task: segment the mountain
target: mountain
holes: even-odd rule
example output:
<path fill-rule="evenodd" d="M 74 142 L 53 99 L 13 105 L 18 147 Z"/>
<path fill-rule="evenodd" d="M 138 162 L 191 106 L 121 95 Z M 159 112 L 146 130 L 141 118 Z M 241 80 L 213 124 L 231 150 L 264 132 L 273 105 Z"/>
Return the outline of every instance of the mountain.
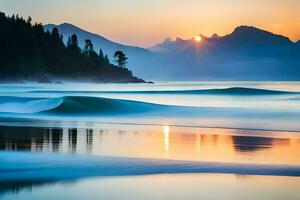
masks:
<path fill-rule="evenodd" d="M 48 24 L 43 27 L 45 31 L 51 31 L 55 26 L 59 31 L 59 33 L 63 35 L 63 39 L 66 45 L 68 39 L 72 34 L 76 34 L 78 37 L 79 47 L 83 47 L 86 39 L 90 39 L 94 46 L 95 51 L 99 53 L 100 47 L 104 53 L 108 55 L 111 61 L 113 60 L 113 56 L 114 52 L 120 50 L 126 53 L 126 54 L 129 59 L 128 68 L 133 71 L 134 71 L 136 75 L 140 76 L 144 76 L 144 71 L 148 71 L 147 70 L 144 63 L 148 58 L 153 56 L 154 53 L 147 49 L 142 48 L 138 47 L 130 46 L 125 45 L 114 42 L 100 35 L 89 32 L 71 24 L 67 23 L 65 23 L 58 25 L 52 24 Z M 150 67 L 151 63 L 146 66 Z"/>
<path fill-rule="evenodd" d="M 293 45 L 293 42 L 289 40 L 289 38 L 279 35 L 274 34 L 254 27 L 248 26 L 239 26 L 230 34 L 220 37 L 216 34 L 214 34 L 210 37 L 206 37 L 201 34 L 202 40 L 201 44 L 196 43 L 193 39 L 184 40 L 178 37 L 174 42 L 169 38 L 165 39 L 163 42 L 153 46 L 154 47 L 150 47 L 150 50 L 158 52 L 165 52 L 163 53 L 170 52 L 168 53 L 175 52 L 182 52 L 188 50 L 201 48 L 202 49 L 212 47 L 225 47 L 229 48 L 230 47 L 234 48 L 247 47 L 255 47 L 280 46 Z"/>
<path fill-rule="evenodd" d="M 196 42 L 193 38 L 187 40 L 179 38 L 173 41 L 169 38 L 158 44 L 148 49 L 123 45 L 109 40 L 101 36 L 81 29 L 73 25 L 64 23 L 60 25 L 46 25 L 44 30 L 50 30 L 56 26 L 60 32 L 64 37 L 66 43 L 68 36 L 74 33 L 78 35 L 80 45 L 83 46 L 85 39 L 91 39 L 94 44 L 96 50 L 102 48 L 112 59 L 112 54 L 117 50 L 123 50 L 129 58 L 128 68 L 133 71 L 138 76 L 150 80 L 251 80 L 300 80 L 300 48 L 299 42 L 294 43 L 286 37 L 250 26 L 240 26 L 234 29 L 232 33 L 224 36 L 218 36 L 216 33 L 209 37 L 201 35 L 202 41 Z"/>
<path fill-rule="evenodd" d="M 84 46 L 85 39 L 89 39 L 93 42 L 95 50 L 99 51 L 100 48 L 109 55 L 112 56 L 115 51 L 121 50 L 126 52 L 129 54 L 134 53 L 138 53 L 144 54 L 149 53 L 149 50 L 138 47 L 130 46 L 119 44 L 110 40 L 109 40 L 102 36 L 97 34 L 91 33 L 73 25 L 68 23 L 62 23 L 64 24 L 56 25 L 52 24 L 48 24 L 44 26 L 44 29 L 47 30 L 51 31 L 55 26 L 63 36 L 64 42 L 67 42 L 68 37 L 73 34 L 76 33 L 79 39 L 79 46 Z"/>
<path fill-rule="evenodd" d="M 175 42 L 174 40 L 173 42 L 172 39 L 168 37 L 163 42 L 153 46 L 149 48 L 151 51 L 163 53 L 183 51 L 187 49 L 192 43 L 192 41 L 190 40 L 184 40 L 180 38 L 176 38 Z"/>
<path fill-rule="evenodd" d="M 172 71 L 174 71 L 174 77 L 178 74 L 182 75 L 179 79 L 183 80 L 187 77 L 192 80 L 244 80 L 300 80 L 300 54 L 299 43 L 294 43 L 286 37 L 253 27 L 249 26 L 239 26 L 230 34 L 223 36 L 217 36 L 215 33 L 212 37 L 201 36 L 202 40 L 198 43 L 193 39 L 184 40 L 179 38 L 173 41 L 169 39 L 165 40 L 161 43 L 149 48 L 153 51 L 159 52 L 164 55 L 164 61 L 160 62 L 167 66 L 172 66 Z"/>
<path fill-rule="evenodd" d="M 233 45 L 242 45 L 263 46 L 270 46 L 279 45 L 289 45 L 293 43 L 289 40 L 289 38 L 279 35 L 274 34 L 270 32 L 250 26 L 239 26 L 230 34 L 226 36 L 219 38 L 220 39 L 225 41 Z"/>

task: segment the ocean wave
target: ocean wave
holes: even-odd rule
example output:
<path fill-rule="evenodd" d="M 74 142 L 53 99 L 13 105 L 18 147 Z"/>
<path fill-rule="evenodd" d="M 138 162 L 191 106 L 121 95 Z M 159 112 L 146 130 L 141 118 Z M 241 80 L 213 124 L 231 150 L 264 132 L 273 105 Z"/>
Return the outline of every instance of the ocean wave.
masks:
<path fill-rule="evenodd" d="M 300 176 L 300 166 L 280 165 L 258 164 L 227 163 L 209 162 L 182 161 L 178 160 L 149 159 L 143 158 L 135 158 L 95 156 L 65 155 L 38 153 L 12 152 L 0 152 L 0 174 L 1 178 L 0 182 L 32 180 L 36 181 L 57 180 L 69 180 L 95 176 L 123 176 L 140 175 L 157 174 L 170 173 L 174 174 L 185 173 L 222 173 L 233 174 L 256 175 L 291 176 Z"/>
<path fill-rule="evenodd" d="M 145 112 L 151 110 L 161 109 L 170 107 L 174 108 L 176 106 L 171 106 L 148 103 L 138 101 L 113 99 L 98 97 L 92 97 L 93 94 L 103 94 L 107 93 L 112 94 L 163 94 L 170 95 L 174 94 L 195 95 L 248 95 L 270 95 L 295 94 L 291 92 L 259 89 L 235 87 L 234 88 L 218 89 L 196 90 L 161 91 L 34 91 L 36 92 L 57 93 L 61 97 L 45 98 L 22 97 L 4 96 L 0 97 L 0 113 L 40 113 L 44 112 L 62 114 L 87 113 L 92 114 L 99 113 L 97 114 L 114 113 L 134 113 Z M 91 96 L 79 96 L 83 94 L 91 94 Z"/>
<path fill-rule="evenodd" d="M 180 126 L 205 127 L 232 128 L 292 131 L 300 131 L 299 120 L 300 114 L 298 110 L 290 109 L 269 109 L 225 107 L 207 107 L 179 106 L 155 104 L 137 101 L 116 99 L 97 97 L 75 96 L 66 96 L 55 98 L 34 98 L 12 97 L 0 97 L 0 118 L 6 122 L 18 120 L 42 120 L 46 121 L 56 120 L 60 120 L 64 122 L 69 121 L 86 121 L 93 122 L 101 120 L 101 122 L 133 124 L 154 124 L 159 125 L 166 124 Z"/>
<path fill-rule="evenodd" d="M 116 114 L 123 113 L 121 114 L 137 113 L 158 110 L 156 109 L 161 109 L 169 106 L 165 106 L 157 104 L 146 103 L 137 101 L 125 100 L 115 99 L 96 97 L 68 96 L 64 97 L 64 101 L 59 106 L 48 111 L 49 113 L 64 114 L 92 114 L 90 115 L 97 114 Z"/>
<path fill-rule="evenodd" d="M 60 106 L 64 100 L 63 98 L 33 98 L 13 97 L 0 97 L 0 113 L 16 113 L 21 114 L 36 113 L 45 111 L 50 110 L 56 108 Z"/>
<path fill-rule="evenodd" d="M 45 90 L 41 91 L 32 91 L 30 92 L 37 93 L 63 93 L 65 94 L 74 93 L 99 94 L 193 94 L 198 95 L 196 94 L 203 95 L 273 95 L 294 94 L 300 94 L 299 92 L 284 91 L 276 90 L 260 89 L 256 88 L 234 87 L 229 87 L 231 88 L 213 89 L 189 90 L 159 90 L 137 91 L 80 91 L 76 90 L 72 91 L 71 90 L 65 91 L 49 91 Z"/>
<path fill-rule="evenodd" d="M 288 94 L 293 94 L 297 92 L 282 91 L 276 90 L 272 90 L 253 88 L 235 87 L 230 87 L 232 88 L 218 89 L 212 89 L 202 90 L 186 91 L 187 93 L 202 94 L 213 94 L 236 95 L 271 95 Z"/>
<path fill-rule="evenodd" d="M 70 96 L 54 98 L 36 98 L 14 97 L 0 97 L 0 113 L 33 113 L 64 114 L 108 114 L 120 113 L 124 114 L 129 113 L 135 113 L 151 111 L 158 109 L 169 106 L 164 106 L 156 104 L 146 103 L 135 101 L 114 99 L 94 97 Z"/>

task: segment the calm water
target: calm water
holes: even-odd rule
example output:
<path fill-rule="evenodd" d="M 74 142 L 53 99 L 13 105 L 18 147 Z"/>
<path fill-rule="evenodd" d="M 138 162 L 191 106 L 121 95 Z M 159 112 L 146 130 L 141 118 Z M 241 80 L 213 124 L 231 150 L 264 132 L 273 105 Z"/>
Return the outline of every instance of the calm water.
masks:
<path fill-rule="evenodd" d="M 24 152 L 34 159 L 37 153 L 43 153 L 46 161 L 48 155 L 65 155 L 76 160 L 79 155 L 86 157 L 90 156 L 115 158 L 151 159 L 210 162 L 225 164 L 230 163 L 237 164 L 258 165 L 299 167 L 300 163 L 300 82 L 170 82 L 153 84 L 78 84 L 50 85 L 46 84 L 0 85 L 0 173 L 13 172 L 14 167 L 22 167 L 22 154 L 12 154 L 16 152 Z M 34 175 L 25 179 L 20 179 L 26 172 L 20 171 L 20 176 L 16 175 L 14 180 L 0 182 L 0 199 L 149 199 L 163 200 L 168 199 L 262 199 L 266 200 L 299 199 L 300 178 L 296 177 L 223 174 L 181 174 L 152 174 L 140 176 L 88 177 L 84 179 L 61 180 L 39 179 Z M 7 165 L 5 156 L 6 151 L 17 158 L 19 166 Z M 55 166 L 59 160 L 52 163 L 46 162 L 41 165 Z M 36 171 L 35 166 L 29 166 L 24 160 L 24 166 Z"/>
<path fill-rule="evenodd" d="M 0 149 L 3 151 L 21 151 L 44 152 L 99 155 L 104 156 L 131 157 L 169 159 L 195 161 L 203 161 L 245 163 L 279 164 L 300 165 L 300 132 L 249 131 L 232 129 L 190 128 L 182 128 L 165 126 L 161 127 L 153 126 L 134 126 L 112 125 L 103 125 L 103 128 L 92 129 L 74 128 L 41 128 L 19 127 L 4 127 L 0 128 Z"/>
<path fill-rule="evenodd" d="M 195 174 L 191 175 L 158 175 L 108 178 L 102 178 L 83 180 L 74 182 L 46 184 L 42 185 L 33 185 L 24 189 L 15 189 L 14 192 L 0 194 L 0 198 L 4 200 L 18 199 L 27 200 L 54 199 L 73 199 L 78 200 L 87 199 L 91 200 L 110 199 L 122 200 L 127 199 L 138 200 L 142 199 L 149 200 L 155 200 L 170 199 L 179 200 L 186 199 L 193 200 L 200 199 L 215 200 L 234 199 L 251 200 L 255 199 L 270 200 L 280 200 L 284 199 L 293 200 L 299 200 L 299 195 L 300 179 L 296 178 L 261 176 L 220 175 L 208 175 L 204 174 L 200 175 Z"/>
<path fill-rule="evenodd" d="M 1 127 L 0 132 L 0 151 L 7 151 L 50 152 L 62 154 L 72 154 L 127 157 L 171 159 L 197 161 L 205 161 L 239 163 L 299 165 L 300 161 L 299 155 L 300 151 L 300 133 L 294 132 L 252 131 L 229 129 L 213 129 L 146 126 L 103 125 L 102 128 L 89 129 L 79 128 L 41 128 L 19 127 Z M 155 175 L 95 178 L 82 180 L 62 182 L 53 181 L 39 182 L 30 181 L 26 182 L 20 181 L 0 184 L 0 199 L 42 199 L 99 199 L 147 199 L 199 199 L 199 197 L 206 199 L 273 199 L 299 199 L 300 178 L 296 177 L 260 176 L 237 175 L 207 174 Z"/>

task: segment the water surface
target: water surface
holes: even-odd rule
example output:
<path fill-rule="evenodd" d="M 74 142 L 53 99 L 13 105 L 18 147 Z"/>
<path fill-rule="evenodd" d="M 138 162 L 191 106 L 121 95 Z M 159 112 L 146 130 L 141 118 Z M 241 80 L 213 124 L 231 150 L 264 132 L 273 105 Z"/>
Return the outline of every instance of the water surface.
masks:
<path fill-rule="evenodd" d="M 0 149 L 3 151 L 16 151 L 47 152 L 77 154 L 83 154 L 105 156 L 167 159 L 178 160 L 245 163 L 277 164 L 300 165 L 300 132 L 253 131 L 230 129 L 192 128 L 184 128 L 165 126 L 137 126 L 113 125 L 107 124 L 100 128 L 42 128 L 20 127 L 0 127 Z"/>
<path fill-rule="evenodd" d="M 0 172 L 4 181 L 0 181 L 0 199 L 88 199 L 179 199 L 262 199 L 266 200 L 299 199 L 300 147 L 300 82 L 164 82 L 152 84 L 78 84 L 70 83 L 58 85 L 52 84 L 0 84 Z"/>
<path fill-rule="evenodd" d="M 215 174 L 207 175 L 159 175 L 143 176 L 125 177 L 103 178 L 84 180 L 74 182 L 47 184 L 37 186 L 33 185 L 24 189 L 15 188 L 13 192 L 0 194 L 0 198 L 4 200 L 18 199 L 27 200 L 38 200 L 42 198 L 46 200 L 55 199 L 70 199 L 79 200 L 83 199 L 98 200 L 104 200 L 111 199 L 120 200 L 127 199 L 138 200 L 142 199 L 149 200 L 163 200 L 168 199 L 179 200 L 186 199 L 190 200 L 203 199 L 213 200 L 236 199 L 251 200 L 255 199 L 272 200 L 280 200 L 284 199 L 295 200 L 299 200 L 299 192 L 300 182 L 299 178 L 262 176 L 226 175 Z"/>

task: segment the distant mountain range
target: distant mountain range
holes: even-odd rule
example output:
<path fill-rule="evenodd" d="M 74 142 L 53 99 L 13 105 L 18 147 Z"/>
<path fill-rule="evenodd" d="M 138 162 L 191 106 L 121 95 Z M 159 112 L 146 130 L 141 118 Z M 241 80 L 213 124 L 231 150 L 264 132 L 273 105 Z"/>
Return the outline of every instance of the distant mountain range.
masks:
<path fill-rule="evenodd" d="M 201 36 L 202 38 L 202 42 L 198 44 L 192 39 L 188 40 L 185 40 L 178 38 L 174 41 L 168 38 L 165 41 L 150 48 L 152 51 L 165 52 L 183 52 L 197 49 L 202 48 L 200 49 L 219 48 L 227 48 L 231 47 L 235 49 L 237 48 L 260 47 L 258 48 L 265 47 L 283 46 L 295 44 L 287 38 L 280 35 L 276 35 L 272 33 L 252 27 L 246 26 L 240 26 L 235 29 L 232 33 L 222 37 L 220 37 L 216 34 L 210 37 Z"/>
<path fill-rule="evenodd" d="M 85 39 L 92 39 L 96 50 L 101 48 L 111 57 L 114 51 L 121 50 L 125 52 L 129 58 L 129 67 L 134 73 L 143 78 L 151 80 L 300 80 L 300 41 L 294 43 L 286 37 L 253 27 L 247 26 L 239 26 L 230 34 L 223 36 L 219 36 L 216 34 L 210 37 L 203 36 L 201 41 L 197 42 L 193 39 L 186 40 L 178 38 L 174 41 L 168 38 L 161 43 L 154 46 L 148 49 L 123 45 L 111 41 L 99 35 L 93 34 L 70 24 L 66 24 L 56 25 L 49 24 L 45 26 L 45 30 L 50 30 L 56 26 L 66 41 L 69 36 L 74 33 L 78 35 L 80 45 L 83 45 Z"/>

